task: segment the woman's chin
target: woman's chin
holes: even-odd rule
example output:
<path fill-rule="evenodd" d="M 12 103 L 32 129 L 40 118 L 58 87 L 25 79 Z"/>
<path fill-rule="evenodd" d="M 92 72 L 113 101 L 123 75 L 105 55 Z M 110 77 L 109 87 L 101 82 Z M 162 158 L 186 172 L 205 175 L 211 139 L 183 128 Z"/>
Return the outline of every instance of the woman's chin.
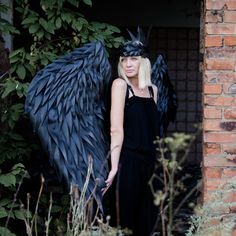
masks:
<path fill-rule="evenodd" d="M 126 73 L 127 78 L 133 78 L 137 76 L 135 73 Z"/>

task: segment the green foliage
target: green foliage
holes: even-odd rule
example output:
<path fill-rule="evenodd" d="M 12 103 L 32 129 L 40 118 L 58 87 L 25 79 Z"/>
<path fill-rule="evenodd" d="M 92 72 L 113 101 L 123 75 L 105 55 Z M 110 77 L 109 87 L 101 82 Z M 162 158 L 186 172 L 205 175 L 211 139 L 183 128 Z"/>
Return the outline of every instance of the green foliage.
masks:
<path fill-rule="evenodd" d="M 10 230 L 11 220 L 24 220 L 28 227 L 30 224 L 29 220 L 42 223 L 45 220 L 39 216 L 32 216 L 28 205 L 26 210 L 20 203 L 17 195 L 22 182 L 27 175 L 27 173 L 23 164 L 37 146 L 24 139 L 22 135 L 18 134 L 16 130 L 19 125 L 19 121 L 24 117 L 23 108 L 24 99 L 29 83 L 32 79 L 35 73 L 61 55 L 71 51 L 75 48 L 79 47 L 88 42 L 96 40 L 102 40 L 107 48 L 118 47 L 123 39 L 119 35 L 120 30 L 116 27 L 105 23 L 95 22 L 89 22 L 80 12 L 79 6 L 82 4 L 92 6 L 92 0 L 44 0 L 36 1 L 34 5 L 30 0 L 16 0 L 14 3 L 15 14 L 18 14 L 20 18 L 20 25 L 16 28 L 4 19 L 0 18 L 0 32 L 6 34 L 17 34 L 26 39 L 25 45 L 14 45 L 15 50 L 10 53 L 10 58 L 11 68 L 7 77 L 1 78 L 0 83 L 0 112 L 1 116 L 0 125 L 0 162 L 1 166 L 0 173 L 0 189 L 1 187 L 0 203 L 0 235 L 14 235 Z M 55 215 L 59 213 L 65 213 L 66 203 L 58 202 L 52 205 L 46 197 L 44 202 L 38 202 L 37 205 L 41 204 L 51 205 L 50 214 Z M 66 219 L 60 217 L 53 219 L 49 217 L 46 222 L 46 230 L 51 225 L 55 228 L 61 227 L 66 228 Z M 9 8 L 0 2 L 0 13 L 7 13 Z M 32 228 L 26 227 L 27 235 L 32 232 Z"/>
<path fill-rule="evenodd" d="M 16 236 L 16 234 L 14 234 L 8 229 L 4 227 L 0 227 L 0 235 L 3 236 Z"/>
<path fill-rule="evenodd" d="M 2 165 L 5 163 L 23 162 L 24 157 L 29 157 L 32 150 L 36 150 L 37 146 L 26 142 L 26 141 L 20 134 L 13 132 L 8 132 L 10 133 L 5 133 L 0 136 L 0 147 L 1 153 L 0 164 Z"/>
<path fill-rule="evenodd" d="M 7 34 L 12 34 L 16 33 L 19 34 L 19 30 L 18 30 L 13 26 L 6 20 L 1 17 L 1 14 L 0 15 L 0 32 L 3 32 Z M 6 13 L 8 12 L 9 8 L 10 7 L 8 7 L 2 3 L 0 1 L 0 13 Z"/>
<path fill-rule="evenodd" d="M 155 171 L 149 182 L 154 198 L 154 204 L 160 208 L 160 215 L 157 220 L 159 225 L 161 225 L 161 235 L 166 236 L 173 236 L 176 229 L 177 224 L 175 220 L 178 212 L 191 195 L 197 190 L 198 184 L 188 193 L 186 195 L 180 202 L 176 203 L 177 197 L 182 193 L 186 191 L 184 184 L 184 180 L 188 179 L 190 176 L 182 172 L 182 164 L 186 159 L 190 149 L 192 143 L 195 139 L 197 135 L 190 135 L 183 133 L 173 133 L 172 136 L 167 137 L 162 139 L 157 138 L 155 142 L 158 146 L 157 147 L 157 151 L 159 155 L 158 162 L 155 169 L 158 169 L 158 173 Z M 156 179 L 160 181 L 163 185 L 163 189 L 154 190 L 153 185 Z M 177 177 L 178 173 L 180 175 Z"/>
<path fill-rule="evenodd" d="M 3 185 L 5 187 L 10 187 L 14 186 L 15 188 L 17 181 L 18 183 L 19 181 L 19 177 L 21 178 L 25 173 L 25 169 L 23 164 L 19 163 L 17 164 L 15 164 L 11 169 L 9 173 L 3 174 L 0 172 L 1 173 L 0 180 L 0 185 Z M 18 178 L 18 181 L 17 180 Z"/>
<path fill-rule="evenodd" d="M 20 187 L 24 178 L 28 177 L 28 175 L 24 165 L 22 163 L 25 156 L 29 156 L 34 146 L 32 146 L 26 142 L 22 136 L 18 134 L 13 132 L 3 133 L 0 137 L 0 148 L 1 152 L 0 165 L 0 187 L 1 191 L 0 210 L 0 216 L 1 222 L 7 222 L 3 224 L 7 227 L 0 227 L 0 235 L 14 235 L 7 226 L 10 220 L 23 220 L 22 215 L 24 212 L 19 210 L 20 204 L 16 198 Z"/>

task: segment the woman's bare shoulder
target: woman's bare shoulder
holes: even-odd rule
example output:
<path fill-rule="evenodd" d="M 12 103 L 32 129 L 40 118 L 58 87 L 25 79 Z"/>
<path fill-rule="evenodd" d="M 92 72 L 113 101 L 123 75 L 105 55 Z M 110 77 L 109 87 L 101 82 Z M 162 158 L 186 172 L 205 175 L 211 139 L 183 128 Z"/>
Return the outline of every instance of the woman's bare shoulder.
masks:
<path fill-rule="evenodd" d="M 120 78 L 116 78 L 113 82 L 112 85 L 113 87 L 122 89 L 126 89 L 127 85 L 125 80 Z"/>

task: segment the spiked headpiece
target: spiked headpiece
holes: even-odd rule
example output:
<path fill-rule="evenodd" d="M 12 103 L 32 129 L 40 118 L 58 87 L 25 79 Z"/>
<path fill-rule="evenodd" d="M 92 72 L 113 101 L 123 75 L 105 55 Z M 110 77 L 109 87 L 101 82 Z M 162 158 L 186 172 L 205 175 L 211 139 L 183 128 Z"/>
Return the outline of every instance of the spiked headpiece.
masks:
<path fill-rule="evenodd" d="M 128 30 L 129 35 L 131 39 L 123 44 L 120 48 L 120 56 L 126 57 L 131 56 L 136 56 L 147 57 L 148 53 L 147 46 L 147 40 L 145 37 L 143 30 L 139 27 L 138 26 L 137 32 L 137 36 L 135 36 Z"/>

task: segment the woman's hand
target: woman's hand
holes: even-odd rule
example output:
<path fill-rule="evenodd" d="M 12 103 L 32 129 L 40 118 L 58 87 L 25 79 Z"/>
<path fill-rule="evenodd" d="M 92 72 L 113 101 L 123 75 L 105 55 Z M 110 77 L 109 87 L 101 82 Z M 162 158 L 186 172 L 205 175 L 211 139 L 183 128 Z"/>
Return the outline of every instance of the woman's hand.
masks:
<path fill-rule="evenodd" d="M 104 195 L 109 188 L 111 186 L 115 176 L 117 172 L 117 169 L 112 169 L 109 173 L 107 179 L 105 181 L 106 185 L 107 186 L 100 191 L 102 191 L 102 195 Z"/>

